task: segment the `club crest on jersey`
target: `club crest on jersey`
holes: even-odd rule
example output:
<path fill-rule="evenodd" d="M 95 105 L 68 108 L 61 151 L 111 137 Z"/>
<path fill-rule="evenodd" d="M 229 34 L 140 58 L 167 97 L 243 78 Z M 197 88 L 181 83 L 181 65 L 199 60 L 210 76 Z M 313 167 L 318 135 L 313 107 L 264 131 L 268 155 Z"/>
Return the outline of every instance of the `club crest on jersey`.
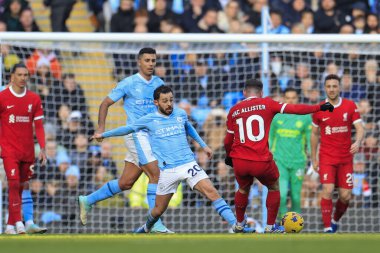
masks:
<path fill-rule="evenodd" d="M 331 135 L 331 127 L 330 126 L 326 126 L 325 130 L 325 134 L 327 135 Z"/>
<path fill-rule="evenodd" d="M 347 121 L 347 117 L 348 113 L 347 112 L 343 114 L 343 121 Z"/>
<path fill-rule="evenodd" d="M 28 107 L 28 113 L 32 112 L 32 104 L 29 104 Z"/>
<path fill-rule="evenodd" d="M 182 117 L 177 117 L 177 121 L 181 123 L 182 121 Z"/>
<path fill-rule="evenodd" d="M 12 113 L 10 116 L 9 114 L 9 123 L 15 123 L 15 117 Z"/>

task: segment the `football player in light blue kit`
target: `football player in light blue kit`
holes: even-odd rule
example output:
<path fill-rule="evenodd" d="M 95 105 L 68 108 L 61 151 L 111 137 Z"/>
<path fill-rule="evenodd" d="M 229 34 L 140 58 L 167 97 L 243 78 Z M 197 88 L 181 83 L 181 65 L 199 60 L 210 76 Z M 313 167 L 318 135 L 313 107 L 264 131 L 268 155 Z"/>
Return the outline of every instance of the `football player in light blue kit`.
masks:
<path fill-rule="evenodd" d="M 167 208 L 171 198 L 176 191 L 179 184 L 182 180 L 186 180 L 189 186 L 198 191 L 211 201 L 214 208 L 231 226 L 234 232 L 247 233 L 251 233 L 255 231 L 247 227 L 235 226 L 236 222 L 236 218 L 230 207 L 219 194 L 213 185 L 205 171 L 198 165 L 188 143 L 187 135 L 191 136 L 201 147 L 207 154 L 210 159 L 212 156 L 212 151 L 200 137 L 189 121 L 185 111 L 178 108 L 173 108 L 173 94 L 171 88 L 163 85 L 157 88 L 154 92 L 154 102 L 158 110 L 143 117 L 137 120 L 133 124 L 117 128 L 100 134 L 96 133 L 92 138 L 100 141 L 104 138 L 115 136 L 120 136 L 144 130 L 148 131 L 151 139 L 152 150 L 158 161 L 158 165 L 161 171 L 158 183 L 157 194 L 155 206 L 149 213 L 146 224 L 145 224 L 134 232 L 139 233 L 146 233 L 150 232 L 154 225 Z"/>
<path fill-rule="evenodd" d="M 137 131 L 134 133 L 126 136 L 125 140 L 128 150 L 125 159 L 125 165 L 124 170 L 120 178 L 108 182 L 96 191 L 86 196 L 79 196 L 78 200 L 80 209 L 80 218 L 82 225 L 86 225 L 87 221 L 87 214 L 95 203 L 111 197 L 123 191 L 131 189 L 144 170 L 149 179 L 147 191 L 147 197 L 150 210 L 154 207 L 158 180 L 160 172 L 156 158 L 153 155 L 149 141 L 148 133 L 145 131 Z M 156 110 L 153 100 L 153 93 L 155 89 L 164 84 L 163 80 L 153 74 L 156 64 L 156 51 L 152 48 L 142 48 L 138 54 L 138 62 L 139 72 L 122 80 L 117 85 L 102 102 L 99 109 L 98 126 L 96 133 L 100 133 L 104 132 L 105 126 L 105 122 L 109 107 L 122 98 L 124 102 L 124 109 L 127 115 L 127 125 L 133 124 L 138 119 Z M 164 226 L 160 219 L 151 232 L 166 233 L 173 233 Z"/>

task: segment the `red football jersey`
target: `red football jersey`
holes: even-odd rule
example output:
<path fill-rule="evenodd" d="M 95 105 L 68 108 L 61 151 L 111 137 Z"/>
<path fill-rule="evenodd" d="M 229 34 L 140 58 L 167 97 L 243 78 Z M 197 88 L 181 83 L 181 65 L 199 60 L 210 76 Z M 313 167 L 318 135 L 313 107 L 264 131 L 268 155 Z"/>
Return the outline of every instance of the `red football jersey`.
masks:
<path fill-rule="evenodd" d="M 350 152 L 350 148 L 352 143 L 351 138 L 352 132 L 351 134 L 352 125 L 361 121 L 360 115 L 354 102 L 350 100 L 340 98 L 338 105 L 336 105 L 332 113 L 321 111 L 313 114 L 312 118 L 313 120 L 312 125 L 320 128 L 320 147 L 319 151 L 320 163 L 328 164 L 345 163 L 352 161 L 353 156 Z"/>
<path fill-rule="evenodd" d="M 280 103 L 268 97 L 265 98 L 249 97 L 231 108 L 227 118 L 227 134 L 225 141 L 226 151 L 230 157 L 235 158 L 256 161 L 270 161 L 273 159 L 269 147 L 268 141 L 270 126 L 274 116 L 278 113 L 306 114 L 316 112 L 320 110 L 320 105 L 288 104 Z M 234 136 L 233 140 L 232 147 L 229 146 L 229 134 Z"/>
<path fill-rule="evenodd" d="M 43 118 L 43 111 L 40 98 L 37 94 L 27 90 L 22 94 L 18 94 L 13 91 L 11 86 L 0 93 L 0 135 L 1 157 L 7 157 L 11 156 L 16 157 L 21 161 L 34 161 L 35 154 L 34 151 L 34 144 L 33 123 L 35 120 L 39 120 Z"/>

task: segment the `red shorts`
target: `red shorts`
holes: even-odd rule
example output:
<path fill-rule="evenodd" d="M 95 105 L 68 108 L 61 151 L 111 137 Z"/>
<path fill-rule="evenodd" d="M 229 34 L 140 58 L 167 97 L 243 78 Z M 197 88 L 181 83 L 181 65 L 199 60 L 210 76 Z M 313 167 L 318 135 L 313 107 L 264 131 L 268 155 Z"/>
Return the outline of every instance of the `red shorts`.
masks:
<path fill-rule="evenodd" d="M 277 166 L 274 161 L 254 161 L 241 159 L 237 159 L 233 158 L 233 166 L 236 179 L 238 183 L 241 188 L 246 188 L 253 184 L 253 178 L 257 178 L 263 185 L 267 186 L 271 186 L 276 182 L 279 177 L 279 172 Z"/>
<path fill-rule="evenodd" d="M 34 172 L 33 168 L 34 166 L 34 162 L 24 162 L 12 157 L 6 157 L 2 159 L 4 160 L 3 161 L 5 172 L 6 172 L 7 180 L 18 180 L 21 182 L 25 182 L 32 178 Z"/>
<path fill-rule="evenodd" d="M 352 189 L 353 187 L 353 180 L 352 176 L 353 172 L 353 164 L 354 163 L 350 162 L 349 163 L 337 164 L 334 165 L 330 164 L 320 164 L 319 166 L 319 170 L 320 180 L 322 184 L 334 184 L 339 188 Z"/>

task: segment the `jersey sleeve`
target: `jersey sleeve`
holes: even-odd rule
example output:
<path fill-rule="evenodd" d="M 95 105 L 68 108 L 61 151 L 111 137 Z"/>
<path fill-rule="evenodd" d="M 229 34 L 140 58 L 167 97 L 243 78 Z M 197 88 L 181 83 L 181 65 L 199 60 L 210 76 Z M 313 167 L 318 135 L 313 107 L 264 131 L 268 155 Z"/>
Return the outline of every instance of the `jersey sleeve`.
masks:
<path fill-rule="evenodd" d="M 285 107 L 286 109 L 287 104 L 285 103 L 278 102 L 274 100 L 273 99 L 268 97 L 267 100 L 268 105 L 270 110 L 275 114 L 278 113 L 284 113 Z"/>
<path fill-rule="evenodd" d="M 356 105 L 353 101 L 352 103 L 352 107 L 351 105 L 352 111 L 352 124 L 355 124 L 362 121 L 361 118 L 360 114 Z"/>
<path fill-rule="evenodd" d="M 227 133 L 232 134 L 234 134 L 233 127 L 232 112 L 231 114 L 232 110 L 231 109 L 229 113 L 228 113 L 226 125 L 227 125 Z"/>
<path fill-rule="evenodd" d="M 312 126 L 317 127 L 319 127 L 320 123 L 320 120 L 317 113 L 313 113 L 312 116 Z"/>
<path fill-rule="evenodd" d="M 119 82 L 115 88 L 111 90 L 111 91 L 108 95 L 109 98 L 115 102 L 116 102 L 125 96 L 126 96 L 130 85 L 129 86 L 129 82 L 125 80 L 124 80 L 120 82 Z"/>
<path fill-rule="evenodd" d="M 34 121 L 39 120 L 44 118 L 43 106 L 42 105 L 40 97 L 37 94 L 36 97 L 35 108 L 33 118 Z"/>

